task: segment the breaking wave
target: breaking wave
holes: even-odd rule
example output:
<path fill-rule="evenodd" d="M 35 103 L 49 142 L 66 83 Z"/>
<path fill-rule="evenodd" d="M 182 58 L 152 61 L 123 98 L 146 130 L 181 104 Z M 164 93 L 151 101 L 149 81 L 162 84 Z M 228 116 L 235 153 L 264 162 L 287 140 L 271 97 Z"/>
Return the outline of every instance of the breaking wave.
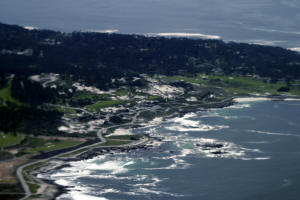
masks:
<path fill-rule="evenodd" d="M 219 130 L 227 128 L 229 128 L 229 126 L 225 125 L 212 125 L 202 124 L 201 121 L 197 120 L 191 120 L 190 118 L 194 117 L 197 115 L 194 113 L 192 114 L 188 114 L 181 118 L 176 118 L 172 120 L 171 119 L 172 125 L 168 126 L 165 126 L 165 129 L 173 131 L 185 132 L 192 131 L 208 131 Z"/>
<path fill-rule="evenodd" d="M 247 132 L 254 133 L 269 135 L 284 136 L 291 136 L 300 138 L 300 135 L 297 135 L 289 133 L 283 133 L 271 132 L 267 131 L 251 130 L 247 130 Z"/>
<path fill-rule="evenodd" d="M 210 39 L 214 39 L 218 40 L 221 39 L 221 36 L 215 35 L 211 35 L 199 33 L 195 33 L 179 32 L 168 32 L 164 33 L 150 33 L 145 35 L 150 36 L 154 36 L 171 37 L 192 37 L 197 38 Z"/>

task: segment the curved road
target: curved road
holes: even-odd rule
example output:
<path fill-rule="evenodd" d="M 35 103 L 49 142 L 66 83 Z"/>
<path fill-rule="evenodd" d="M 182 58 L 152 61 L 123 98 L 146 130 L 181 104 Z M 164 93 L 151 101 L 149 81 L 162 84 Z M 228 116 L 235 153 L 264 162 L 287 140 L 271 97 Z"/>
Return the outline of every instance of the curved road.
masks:
<path fill-rule="evenodd" d="M 27 183 L 26 182 L 23 175 L 23 169 L 27 167 L 36 164 L 40 162 L 46 162 L 50 160 L 51 159 L 59 157 L 65 154 L 69 154 L 78 151 L 78 150 L 87 149 L 86 151 L 91 148 L 107 142 L 106 138 L 102 136 L 107 132 L 108 128 L 120 127 L 121 126 L 128 125 L 132 125 L 136 122 L 137 118 L 141 111 L 140 111 L 136 113 L 136 114 L 133 118 L 132 122 L 126 124 L 111 126 L 112 127 L 104 128 L 100 129 L 97 133 L 98 138 L 102 141 L 100 142 L 78 148 L 71 151 L 66 152 L 50 157 L 46 159 L 37 160 L 32 162 L 27 163 L 18 167 L 17 170 L 17 177 L 19 181 L 23 188 L 26 195 L 22 198 L 19 200 L 24 200 L 30 197 L 32 194 Z M 128 144 L 111 146 L 103 146 L 103 148 L 118 147 L 126 147 L 137 146 L 143 144 L 144 144 L 150 139 L 148 138 L 144 137 L 139 140 Z"/>
<path fill-rule="evenodd" d="M 96 146 L 100 144 L 106 143 L 107 140 L 102 136 L 102 130 L 99 130 L 97 133 L 98 136 L 101 141 L 101 142 L 96 143 L 86 146 L 81 147 L 76 149 L 53 156 L 46 159 L 41 159 L 31 162 L 25 164 L 18 167 L 17 170 L 17 177 L 23 188 L 26 195 L 22 198 L 19 200 L 24 200 L 31 196 L 32 194 L 27 183 L 26 182 L 23 175 L 23 169 L 27 167 L 36 164 L 40 162 L 45 162 L 50 160 L 51 159 L 59 157 L 65 154 L 67 154 L 75 152 L 86 148 L 90 148 Z M 107 128 L 104 129 L 107 130 Z"/>

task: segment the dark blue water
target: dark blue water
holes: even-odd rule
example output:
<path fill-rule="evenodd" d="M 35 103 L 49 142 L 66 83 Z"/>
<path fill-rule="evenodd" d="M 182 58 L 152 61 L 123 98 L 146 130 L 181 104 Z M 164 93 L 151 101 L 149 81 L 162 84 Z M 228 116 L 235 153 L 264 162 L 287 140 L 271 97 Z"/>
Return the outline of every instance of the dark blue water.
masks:
<path fill-rule="evenodd" d="M 59 199 L 71 199 L 122 200 L 131 199 L 146 200 L 150 199 L 163 200 L 167 199 L 208 200 L 249 200 L 257 199 L 264 200 L 300 200 L 300 102 L 261 101 L 241 103 L 228 108 L 189 114 L 181 118 L 176 118 L 151 127 L 136 129 L 131 132 L 138 134 L 147 132 L 154 136 L 160 137 L 162 141 L 151 144 L 155 147 L 148 150 L 139 150 L 128 153 L 116 153 L 112 155 L 104 155 L 88 160 L 71 163 L 71 166 L 42 176 L 55 180 L 60 184 L 72 187 L 69 193 L 62 195 Z"/>
<path fill-rule="evenodd" d="M 280 46 L 288 48 L 300 48 L 300 0 L 53 0 L 49 1 L 33 0 L 0 0 L 0 21 L 7 23 L 14 24 L 66 31 L 83 30 L 103 31 L 108 30 L 114 30 L 123 33 L 138 33 L 142 34 L 155 33 L 199 33 L 208 36 L 218 36 L 225 40 L 246 42 Z"/>

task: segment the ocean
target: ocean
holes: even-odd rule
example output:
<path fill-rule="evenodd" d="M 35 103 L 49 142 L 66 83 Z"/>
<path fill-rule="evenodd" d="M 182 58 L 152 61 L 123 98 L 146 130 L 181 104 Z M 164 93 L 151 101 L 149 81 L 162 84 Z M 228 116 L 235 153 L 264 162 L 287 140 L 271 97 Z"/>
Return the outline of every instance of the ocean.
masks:
<path fill-rule="evenodd" d="M 170 36 L 182 36 L 194 38 L 203 38 L 222 39 L 225 41 L 231 41 L 253 43 L 257 44 L 279 46 L 300 51 L 300 1 L 296 0 L 186 0 L 72 0 L 53 0 L 49 1 L 33 0 L 0 0 L 0 21 L 4 23 L 23 25 L 29 28 L 35 27 L 43 29 L 50 29 L 68 32 L 75 31 L 96 31 L 100 32 L 157 35 Z"/>
<path fill-rule="evenodd" d="M 70 166 L 57 170 L 53 170 L 46 174 L 39 174 L 40 177 L 53 180 L 58 184 L 68 187 L 69 191 L 57 198 L 61 200 L 77 199 L 94 200 L 148 200 L 152 199 L 159 200 L 171 199 L 186 200 L 222 200 L 226 199 L 235 200 L 251 200 L 255 199 L 264 200 L 298 200 L 300 196 L 300 118 L 299 114 L 300 108 L 300 101 L 272 101 L 260 101 L 242 102 L 226 108 L 189 113 L 182 117 L 173 118 L 157 124 L 131 130 L 132 134 L 140 134 L 147 133 L 160 139 L 148 145 L 152 147 L 146 150 L 141 149 L 132 151 L 128 153 L 116 152 L 110 154 L 102 155 L 86 160 L 71 162 Z"/>

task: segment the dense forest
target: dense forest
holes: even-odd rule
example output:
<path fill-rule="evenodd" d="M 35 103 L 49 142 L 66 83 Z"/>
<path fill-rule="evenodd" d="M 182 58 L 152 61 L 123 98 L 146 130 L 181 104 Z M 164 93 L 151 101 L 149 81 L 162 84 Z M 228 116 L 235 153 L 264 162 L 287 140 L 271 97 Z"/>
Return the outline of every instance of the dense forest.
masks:
<path fill-rule="evenodd" d="M 274 47 L 235 43 L 232 42 L 226 43 L 220 40 L 203 40 L 199 39 L 150 37 L 134 35 L 110 34 L 76 32 L 70 33 L 63 33 L 45 30 L 27 30 L 18 26 L 0 24 L 0 71 L 2 75 L 10 73 L 19 74 L 34 74 L 44 72 L 52 72 L 62 74 L 72 75 L 74 79 L 84 79 L 90 84 L 102 89 L 106 89 L 113 86 L 110 79 L 125 76 L 133 76 L 137 73 L 160 74 L 172 75 L 175 74 L 182 74 L 189 75 L 201 72 L 209 73 L 218 71 L 226 74 L 249 75 L 258 75 L 262 77 L 271 77 L 275 79 L 285 78 L 286 79 L 300 79 L 300 55 L 295 52 L 278 47 Z"/>

